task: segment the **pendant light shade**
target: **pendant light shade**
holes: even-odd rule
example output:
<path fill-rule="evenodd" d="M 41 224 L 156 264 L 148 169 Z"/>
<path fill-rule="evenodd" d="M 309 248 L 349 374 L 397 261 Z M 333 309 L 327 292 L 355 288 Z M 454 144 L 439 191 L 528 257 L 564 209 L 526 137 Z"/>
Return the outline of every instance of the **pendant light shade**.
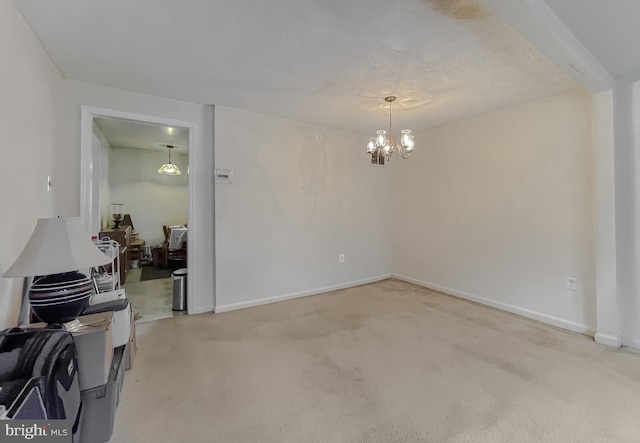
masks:
<path fill-rule="evenodd" d="M 171 150 L 175 147 L 172 145 L 165 145 L 169 150 L 169 162 L 164 164 L 156 171 L 160 174 L 165 175 L 181 175 L 181 172 L 177 166 L 171 162 Z"/>

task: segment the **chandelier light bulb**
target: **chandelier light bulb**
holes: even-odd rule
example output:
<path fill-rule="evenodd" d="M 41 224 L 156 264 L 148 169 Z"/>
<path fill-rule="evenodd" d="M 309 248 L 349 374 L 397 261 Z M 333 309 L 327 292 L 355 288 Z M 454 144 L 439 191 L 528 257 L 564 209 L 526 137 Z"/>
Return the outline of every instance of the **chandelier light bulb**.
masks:
<path fill-rule="evenodd" d="M 403 159 L 408 159 L 415 147 L 414 142 L 414 137 L 411 130 L 407 129 L 401 131 L 400 141 L 395 146 L 393 141 L 392 124 L 391 118 L 392 114 L 391 109 L 392 103 L 396 100 L 396 96 L 388 96 L 384 98 L 385 102 L 389 103 L 389 130 L 377 130 L 376 137 L 370 138 L 366 148 L 367 154 L 372 155 L 372 163 L 384 165 L 384 161 L 379 163 L 375 159 L 376 156 L 382 155 L 389 161 L 393 153 L 397 150 Z"/>
<path fill-rule="evenodd" d="M 376 149 L 376 140 L 373 136 L 369 141 L 367 145 L 367 153 L 372 154 Z"/>
<path fill-rule="evenodd" d="M 411 134 L 412 130 L 407 129 L 400 131 L 402 132 L 401 143 L 402 147 L 407 151 L 411 152 L 414 148 L 413 135 Z"/>

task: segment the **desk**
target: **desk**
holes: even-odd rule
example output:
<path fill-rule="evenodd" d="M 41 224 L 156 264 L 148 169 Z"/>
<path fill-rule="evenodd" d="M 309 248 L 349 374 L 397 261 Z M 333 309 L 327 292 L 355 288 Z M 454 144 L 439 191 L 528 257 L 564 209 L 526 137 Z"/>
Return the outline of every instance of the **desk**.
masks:
<path fill-rule="evenodd" d="M 141 261 L 145 244 L 145 240 L 136 240 L 130 242 L 129 247 L 129 257 L 130 261 L 134 260 L 138 260 L 139 264 Z"/>

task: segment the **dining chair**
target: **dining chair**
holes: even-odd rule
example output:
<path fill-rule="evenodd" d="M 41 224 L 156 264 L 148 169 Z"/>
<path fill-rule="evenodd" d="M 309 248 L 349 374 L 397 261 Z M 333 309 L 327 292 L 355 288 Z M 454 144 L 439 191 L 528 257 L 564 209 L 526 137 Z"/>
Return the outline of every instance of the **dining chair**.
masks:
<path fill-rule="evenodd" d="M 185 267 L 187 264 L 187 243 L 185 240 L 180 248 L 174 249 L 169 248 L 171 230 L 168 226 L 164 225 L 162 226 L 165 239 L 163 243 L 164 255 L 164 267 L 168 267 L 170 261 L 184 261 Z"/>

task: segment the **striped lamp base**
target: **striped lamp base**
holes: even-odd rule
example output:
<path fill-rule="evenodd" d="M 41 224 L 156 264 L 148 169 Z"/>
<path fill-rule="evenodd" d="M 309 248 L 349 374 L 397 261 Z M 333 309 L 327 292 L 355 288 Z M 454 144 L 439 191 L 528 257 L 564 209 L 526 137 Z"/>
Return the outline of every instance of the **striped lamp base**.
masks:
<path fill-rule="evenodd" d="M 65 323 L 74 319 L 89 305 L 89 301 L 92 294 L 93 285 L 88 277 L 76 271 L 49 275 L 36 279 L 29 290 L 29 299 L 33 313 L 42 321 L 48 323 Z"/>

